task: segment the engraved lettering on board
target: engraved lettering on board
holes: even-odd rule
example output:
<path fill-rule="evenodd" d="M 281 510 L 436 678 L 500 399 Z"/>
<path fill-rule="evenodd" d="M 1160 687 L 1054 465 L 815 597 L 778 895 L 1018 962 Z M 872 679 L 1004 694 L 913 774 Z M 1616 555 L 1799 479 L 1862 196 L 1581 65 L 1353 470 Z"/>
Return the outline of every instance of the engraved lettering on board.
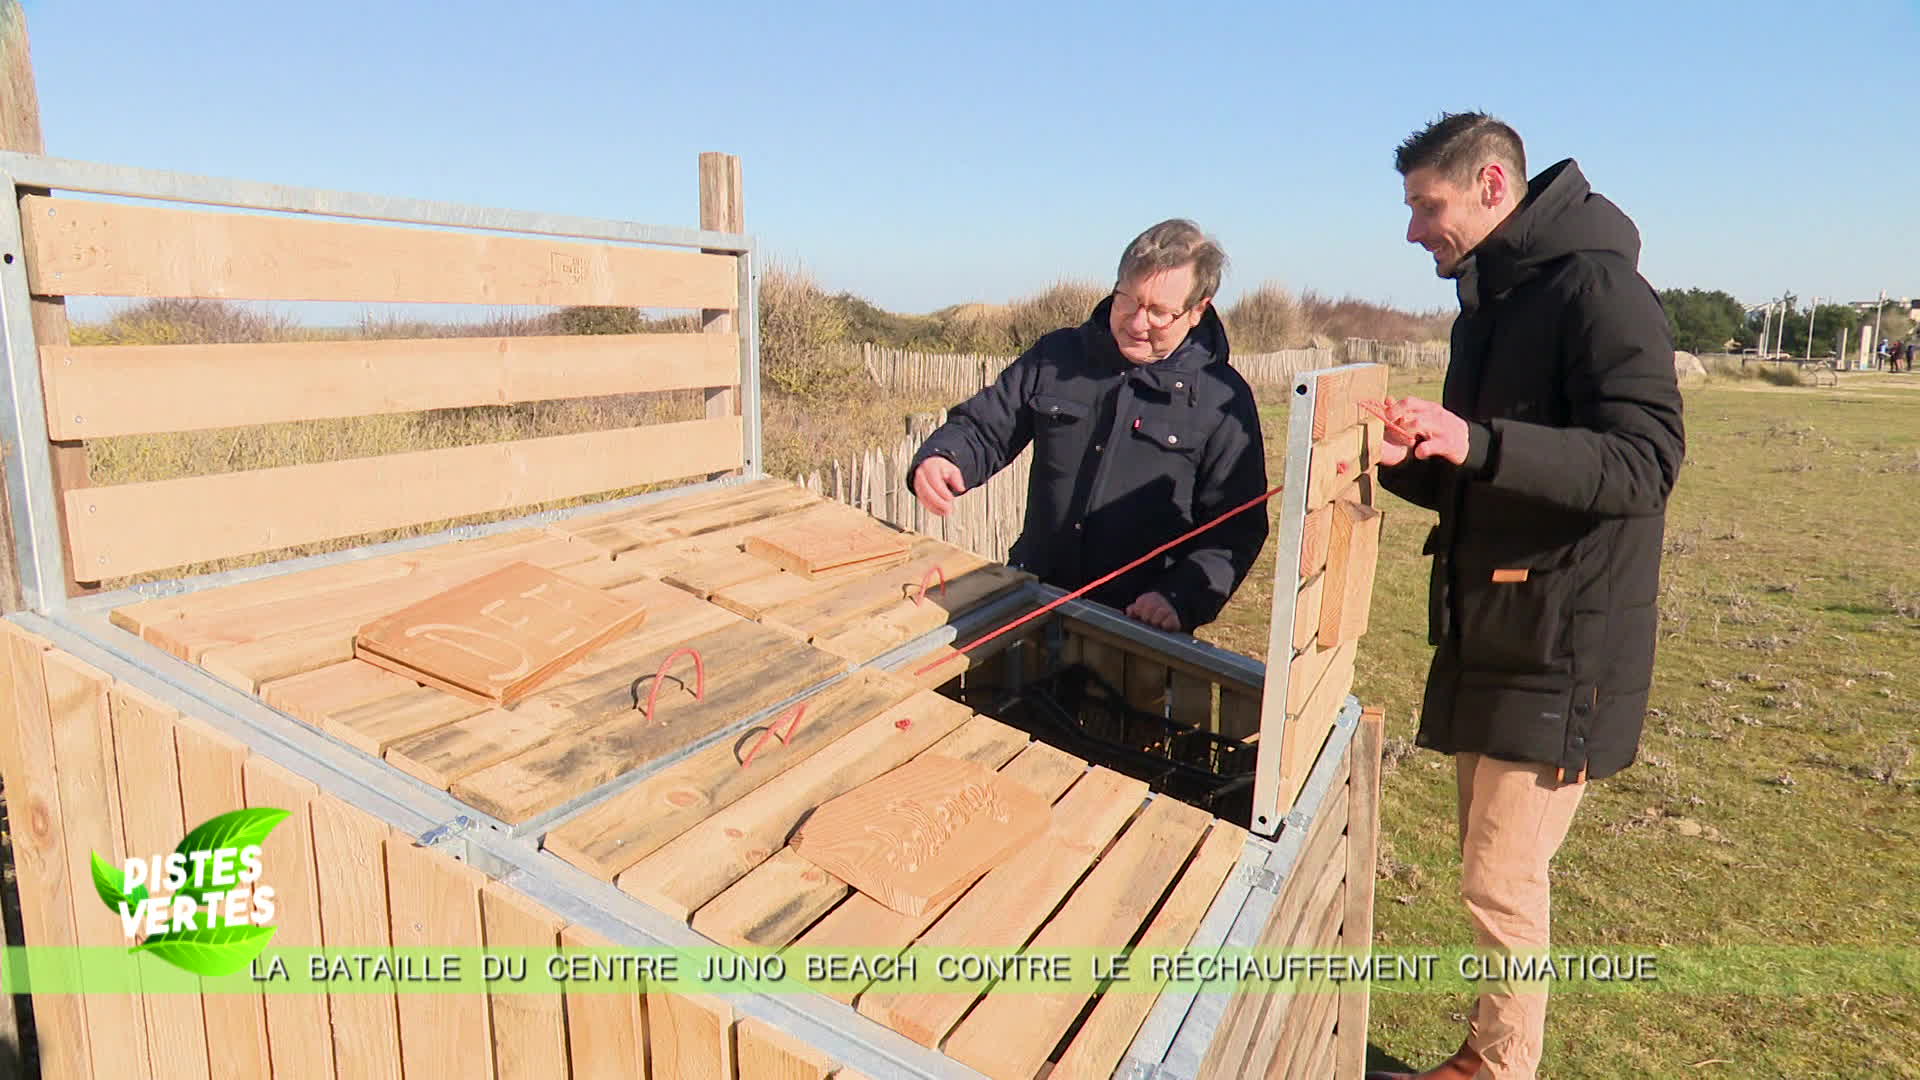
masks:
<path fill-rule="evenodd" d="M 587 275 L 587 261 L 582 255 L 556 251 L 551 253 L 550 268 L 556 282 L 571 285 L 577 285 L 583 282 Z"/>
<path fill-rule="evenodd" d="M 977 783 L 969 783 L 957 791 L 932 803 L 911 799 L 889 802 L 885 809 L 892 818 L 885 825 L 867 824 L 865 829 L 876 841 L 875 858 L 911 873 L 937 854 L 958 832 L 980 814 L 995 824 L 1006 825 L 1010 819 L 993 788 Z"/>

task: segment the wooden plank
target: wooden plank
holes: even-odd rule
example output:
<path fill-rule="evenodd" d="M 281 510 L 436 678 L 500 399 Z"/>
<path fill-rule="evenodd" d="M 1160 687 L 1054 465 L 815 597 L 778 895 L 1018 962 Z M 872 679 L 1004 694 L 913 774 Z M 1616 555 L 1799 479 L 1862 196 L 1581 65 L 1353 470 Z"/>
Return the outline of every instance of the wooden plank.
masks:
<path fill-rule="evenodd" d="M 1323 647 L 1316 641 L 1289 664 L 1286 710 L 1289 716 L 1296 715 L 1303 709 L 1326 673 L 1333 668 L 1341 653 L 1338 646 Z"/>
<path fill-rule="evenodd" d="M 290 814 L 262 843 L 262 862 L 276 889 L 275 948 L 320 947 L 322 942 L 309 806 L 319 796 L 314 785 L 256 754 L 245 759 L 242 778 L 248 808 L 284 808 Z M 330 1080 L 335 1076 L 328 997 L 321 994 L 267 994 L 265 1003 L 274 1080 L 296 1077 Z"/>
<path fill-rule="evenodd" d="M 44 685 L 62 813 L 65 819 L 66 865 L 76 878 L 89 866 L 93 852 L 119 867 L 133 850 L 129 848 L 109 698 L 111 680 L 102 672 L 57 649 L 44 654 Z M 102 994 L 88 996 L 86 1015 L 94 1070 L 111 1075 L 142 1075 L 152 1067 L 149 1015 L 139 994 Z M 75 944 L 85 947 L 124 948 L 130 945 L 118 915 L 98 902 L 89 884 L 72 883 Z M 156 851 L 171 851 L 181 836 L 177 834 Z M 176 792 L 171 803 L 176 812 L 180 801 Z"/>
<path fill-rule="evenodd" d="M 552 568 L 599 557 L 594 549 L 565 539 L 530 532 L 514 544 L 488 545 L 475 552 L 462 546 L 449 549 L 443 558 L 424 558 L 400 575 L 373 579 L 340 588 L 314 589 L 264 601 L 193 612 L 177 618 L 143 624 L 142 638 L 178 657 L 197 662 L 212 649 L 259 641 L 268 637 L 304 631 L 315 635 L 344 623 L 352 628 L 343 631 L 348 641 L 358 624 L 517 560 Z"/>
<path fill-rule="evenodd" d="M 796 489 L 793 482 L 770 476 L 761 476 L 732 483 L 708 487 L 695 491 L 672 492 L 664 497 L 637 504 L 577 516 L 552 523 L 548 528 L 557 534 L 578 537 L 584 533 L 605 527 L 626 524 L 640 526 L 700 507 L 718 505 L 770 492 Z"/>
<path fill-rule="evenodd" d="M 1246 832 L 1217 819 L 1193 858 L 1135 946 L 1138 950 L 1179 949 L 1189 944 L 1224 881 L 1237 864 L 1246 845 Z M 1104 993 L 1073 1037 L 1050 1076 L 1056 1080 L 1110 1080 L 1158 996 L 1147 992 Z"/>
<path fill-rule="evenodd" d="M 567 724 L 583 721 L 569 732 L 455 782 L 451 790 L 462 799 L 508 822 L 524 821 L 824 681 L 845 668 L 842 660 L 758 625 L 738 624 L 692 640 L 707 664 L 706 696 L 698 700 L 676 687 L 658 694 L 651 717 L 644 712 L 645 691 L 629 681 L 608 694 L 585 702 L 567 713 Z M 658 663 L 637 671 L 650 674 Z"/>
<path fill-rule="evenodd" d="M 108 692 L 120 803 L 125 853 L 140 856 L 173 851 L 191 826 L 183 819 L 182 794 L 174 734 L 178 713 L 130 687 L 114 684 Z M 209 1057 L 202 998 L 192 994 L 152 993 L 139 998 L 146 1018 L 147 1052 L 155 1070 L 186 1078 L 209 1077 Z M 107 686 L 106 676 L 93 673 L 98 685 Z"/>
<path fill-rule="evenodd" d="M 74 440 L 133 434 L 167 432 L 732 385 L 739 380 L 739 339 L 733 334 L 624 334 L 608 335 L 291 342 L 231 344 L 69 346 L 64 341 L 42 350 L 50 437 Z M 247 394 L 230 392 L 244 384 Z"/>
<path fill-rule="evenodd" d="M 715 592 L 780 572 L 780 568 L 758 557 L 736 549 L 731 548 L 715 553 L 689 557 L 659 575 L 666 583 L 685 590 L 706 600 Z M 627 565 L 631 560 L 616 560 L 616 565 Z"/>
<path fill-rule="evenodd" d="M 1323 595 L 1327 576 L 1324 571 L 1300 587 L 1296 598 L 1292 642 L 1292 649 L 1296 653 L 1308 648 L 1314 641 L 1319 631 L 1323 604 Z"/>
<path fill-rule="evenodd" d="M 1234 675 L 1186 662 L 1171 656 L 1155 656 L 1156 661 L 1165 663 L 1171 669 L 1226 687 L 1238 687 L 1257 695 L 1263 685 L 1258 682 L 1251 682 Z M 1138 644 L 1102 628 L 1071 617 L 1062 617 L 1062 623 L 1068 633 L 1067 643 L 1072 646 L 1082 639 L 1096 642 L 1115 648 L 1139 648 Z M 1084 657 L 1069 657 L 1067 663 Z"/>
<path fill-rule="evenodd" d="M 1023 945 L 1139 807 L 1147 785 L 1096 766 L 1057 803 L 1050 832 L 989 873 L 920 938 L 918 944 L 929 947 L 1005 948 Z M 973 1003 L 971 994 L 958 991 L 934 994 L 866 993 L 856 1003 L 861 1013 L 924 1045 L 935 1048 Z"/>
<path fill-rule="evenodd" d="M 402 694 L 331 712 L 320 719 L 321 729 L 368 754 L 379 757 L 393 744 L 481 714 L 485 708 L 433 688 L 415 686 Z"/>
<path fill-rule="evenodd" d="M 1082 644 L 1081 661 L 1098 676 L 1117 694 L 1125 694 L 1126 651 L 1099 638 L 1089 637 Z"/>
<path fill-rule="evenodd" d="M 856 512 L 786 482 L 764 478 L 684 496 L 676 496 L 605 515 L 589 515 L 571 523 L 557 523 L 550 528 L 595 545 L 618 558 L 632 551 L 677 540 L 705 539 L 723 546 L 738 547 L 750 533 L 770 520 L 805 512 L 843 515 Z"/>
<path fill-rule="evenodd" d="M 1255 693 L 1243 693 L 1222 684 L 1219 705 L 1219 733 L 1229 738 L 1245 740 L 1261 731 L 1261 696 Z"/>
<path fill-rule="evenodd" d="M 1306 513 L 1303 520 L 1299 574 L 1302 581 L 1320 574 L 1326 563 L 1331 526 L 1331 510 L 1329 506 L 1322 505 Z"/>
<path fill-rule="evenodd" d="M 904 949 L 945 914 L 945 907 L 916 916 L 895 912 L 868 896 L 854 894 L 806 931 L 796 943 L 803 948 L 830 951 L 837 949 Z M 1032 791 L 1050 803 L 1055 801 L 1085 773 L 1087 763 L 1043 743 L 1029 743 L 1001 767 L 1001 776 Z M 864 980 L 824 986 L 821 991 L 845 1004 L 852 1004 L 868 985 Z M 950 750 L 949 742 L 983 725 L 1005 726 L 978 715 L 937 747 Z"/>
<path fill-rule="evenodd" d="M 1032 575 L 990 563 L 950 579 L 946 596 L 933 595 L 919 606 L 903 599 L 854 619 L 822 636 L 818 631 L 810 635 L 816 645 L 860 664 L 950 623 L 955 615 L 979 606 L 1032 580 Z M 972 651 L 968 668 L 979 666 L 1022 640 L 1011 635 L 997 638 Z M 777 611 L 762 618 L 770 624 L 781 621 Z M 945 678 L 955 677 L 967 669 L 956 669 Z"/>
<path fill-rule="evenodd" d="M 65 504 L 70 515 L 69 552 L 80 572 L 112 577 L 537 504 L 697 474 L 737 465 L 742 446 L 739 418 L 719 418 L 220 474 L 68 491 Z M 215 507 L 220 513 L 182 513 L 181 507 Z"/>
<path fill-rule="evenodd" d="M 418 688 L 415 681 L 360 660 L 354 659 L 268 683 L 260 687 L 260 697 L 267 704 L 317 728 L 327 716 L 347 709 L 400 696 Z"/>
<path fill-rule="evenodd" d="M 1324 505 L 1345 487 L 1371 468 L 1369 446 L 1379 446 L 1382 437 L 1375 433 L 1382 428 L 1380 420 L 1368 420 L 1334 434 L 1313 446 L 1309 464 L 1306 508 L 1311 511 Z"/>
<path fill-rule="evenodd" d="M 788 843 L 807 860 L 896 911 L 916 915 L 943 904 L 1018 849 L 1035 840 L 1051 819 L 1048 803 L 1019 785 L 1003 783 L 991 769 L 930 751 L 815 808 Z"/>
<path fill-rule="evenodd" d="M 1199 730 L 1217 732 L 1219 728 L 1214 705 L 1214 682 L 1179 668 L 1171 667 L 1169 693 L 1171 718 Z"/>
<path fill-rule="evenodd" d="M 76 296 L 192 297 L 263 300 L 685 308 L 730 307 L 738 303 L 734 258 L 646 247 L 503 235 L 28 196 L 21 201 L 30 288 L 37 295 Z"/>
<path fill-rule="evenodd" d="M 775 528 L 748 537 L 743 546 L 745 551 L 811 580 L 841 568 L 884 569 L 905 561 L 911 537 L 868 516 L 839 527 L 820 525 Z"/>
<path fill-rule="evenodd" d="M 536 694 L 510 710 L 494 709 L 390 744 L 385 758 L 396 767 L 438 787 L 447 787 L 456 781 L 562 735 L 588 726 L 610 710 L 631 710 L 635 704 L 636 672 L 650 676 L 676 648 L 707 632 L 739 623 L 738 618 L 659 582 L 645 581 L 626 588 L 628 596 L 643 597 L 650 611 L 647 624 L 583 660 L 568 681 Z"/>
<path fill-rule="evenodd" d="M 190 717 L 183 717 L 175 730 L 183 819 L 195 825 L 245 805 L 243 770 L 248 751 L 240 744 L 205 727 Z M 210 1060 L 217 1056 L 223 1077 L 267 1080 L 272 1074 L 268 1047 L 264 995 L 214 994 L 202 997 Z"/>
<path fill-rule="evenodd" d="M 42 946 L 65 947 L 79 944 L 74 921 L 75 883 L 69 878 L 66 829 L 55 762 L 54 731 L 47 698 L 44 663 L 48 643 L 8 622 L 0 619 L 0 640 L 6 648 L 0 659 L 10 674 L 1 703 L 9 713 L 0 727 L 0 763 L 8 809 L 24 942 Z M 93 1076 L 86 1007 L 90 997 L 41 993 L 33 996 L 33 1013 L 43 1071 L 50 1076 Z M 93 891 L 89 882 L 79 882 L 78 900 L 85 901 Z"/>
<path fill-rule="evenodd" d="M 572 1080 L 644 1080 L 648 1075 L 666 1080 L 672 1075 L 655 1067 L 650 1074 L 647 1065 L 649 1011 L 641 992 L 595 990 L 596 983 L 569 980 L 563 988 L 568 1054 Z M 583 927 L 569 924 L 559 932 L 562 949 L 613 949 L 613 942 Z M 557 1077 L 566 1076 L 565 1070 L 545 1075 Z"/>
<path fill-rule="evenodd" d="M 741 168 L 738 156 L 715 152 L 701 152 L 699 159 L 700 228 L 738 234 L 745 233 Z M 708 389 L 706 396 L 706 414 L 710 417 L 734 415 L 740 411 L 740 394 L 733 386 Z M 725 308 L 710 308 L 700 311 L 701 332 L 718 336 L 734 334 L 735 329 L 733 312 Z M 744 382 L 739 365 L 745 362 L 737 356 L 734 383 Z"/>
<path fill-rule="evenodd" d="M 648 613 L 644 606 L 625 603 L 602 591 L 573 583 L 548 570 L 517 561 L 362 626 L 355 639 L 355 655 L 375 665 L 479 703 L 510 707 L 594 650 L 643 623 Z"/>
<path fill-rule="evenodd" d="M 501 992 L 489 995 L 497 1080 L 546 1080 L 567 1075 L 566 1019 L 562 994 Z M 481 893 L 482 921 L 486 945 L 490 950 L 549 949 L 556 947 L 564 921 L 511 888 L 497 881 L 488 881 Z M 539 962 L 529 958 L 529 969 Z"/>
<path fill-rule="evenodd" d="M 826 1080 L 830 1076 L 836 1076 L 832 1059 L 802 1041 L 756 1018 L 746 1017 L 737 1024 L 737 1063 L 739 1080 Z"/>
<path fill-rule="evenodd" d="M 1266 1063 L 1263 1075 L 1299 1076 L 1309 1055 L 1317 1052 L 1329 1036 L 1338 998 L 1323 987 L 1277 997 L 1268 1003 L 1268 1012 L 1251 1045 L 1247 1067 L 1258 1070 Z M 1310 913 L 1303 924 L 1302 941 L 1294 947 L 1331 951 L 1343 903 L 1344 882 L 1336 878 L 1323 904 Z"/>
<path fill-rule="evenodd" d="M 1029 945 L 1034 950 L 1091 949 L 1132 941 L 1209 827 L 1209 814 L 1164 797 L 1153 800 L 1117 840 Z M 1043 1065 L 1093 993 L 1028 993 L 1024 987 L 1009 993 L 996 986 L 968 1015 L 943 1045 L 947 1055 L 992 1077 L 1022 1080 L 1032 1077 Z"/>
<path fill-rule="evenodd" d="M 393 945 L 397 948 L 480 948 L 483 940 L 479 894 L 488 879 L 478 871 L 396 833 L 388 833 L 385 845 Z M 491 1027 L 485 994 L 410 993 L 398 995 L 400 1044 L 403 1071 L 410 1076 L 489 1076 L 493 1065 Z"/>
<path fill-rule="evenodd" d="M 990 564 L 978 556 L 937 540 L 922 539 L 913 544 L 910 560 L 897 567 L 886 568 L 830 588 L 772 606 L 763 613 L 762 620 L 808 637 L 820 635 L 877 612 L 908 614 L 916 608 L 950 612 L 972 606 L 980 597 L 980 585 L 971 579 Z M 921 605 L 912 603 L 929 574 L 934 577 Z M 938 584 L 943 579 L 948 585 L 944 596 Z"/>
<path fill-rule="evenodd" d="M 1377 707 L 1364 708 L 1350 748 L 1351 760 L 1348 789 L 1348 854 L 1346 900 L 1339 945 L 1362 959 L 1371 954 L 1379 828 L 1379 802 L 1382 778 L 1381 759 L 1384 737 L 1384 710 Z M 1338 1076 L 1358 1076 L 1365 1066 L 1370 1000 L 1365 986 L 1339 995 L 1335 1056 Z"/>
<path fill-rule="evenodd" d="M 323 941 L 330 948 L 390 955 L 389 884 L 383 849 L 389 827 L 336 798 L 323 794 L 311 803 L 314 857 L 319 885 L 320 928 Z M 352 992 L 328 993 L 335 1059 L 343 1076 L 397 1078 L 402 1074 L 397 995 L 393 992 L 365 992 L 356 987 Z"/>
<path fill-rule="evenodd" d="M 1325 582 L 1318 626 L 1318 641 L 1329 646 L 1356 639 L 1366 633 L 1383 516 L 1377 509 L 1344 499 L 1333 503 L 1327 571 L 1322 576 Z"/>
<path fill-rule="evenodd" d="M 1357 407 L 1357 401 L 1379 402 L 1387 393 L 1388 372 L 1384 365 L 1369 364 L 1365 365 L 1349 365 L 1319 377 L 1315 397 L 1315 409 L 1312 425 L 1312 439 L 1317 442 L 1332 433 L 1338 433 L 1362 421 L 1367 415 Z"/>
<path fill-rule="evenodd" d="M 714 941 L 736 949 L 784 947 L 854 890 L 843 880 L 788 846 L 752 870 L 695 912 L 690 923 L 694 929 Z"/>
<path fill-rule="evenodd" d="M 920 692 L 871 719 L 768 784 L 709 817 L 622 873 L 616 881 L 620 888 L 669 915 L 683 920 L 782 847 L 800 817 L 817 805 L 908 760 L 966 721 L 972 714 L 962 706 L 927 692 Z"/>
<path fill-rule="evenodd" d="M 647 1006 L 650 1024 L 648 1043 L 654 1077 L 666 1080 L 734 1080 L 735 1072 L 733 1008 L 726 1000 L 708 995 L 684 993 L 648 993 Z"/>
<path fill-rule="evenodd" d="M 1349 692 L 1354 679 L 1356 642 L 1350 641 L 1333 650 L 1333 659 L 1301 710 L 1288 718 L 1282 744 L 1280 786 L 1280 806 L 1289 808 L 1303 786 Z"/>
<path fill-rule="evenodd" d="M 731 805 L 745 794 L 768 783 L 882 711 L 907 699 L 915 692 L 911 684 L 885 673 L 860 670 L 809 699 L 796 727 L 786 730 L 794 721 L 786 716 L 772 718 L 773 736 L 764 728 L 749 729 L 738 739 L 711 746 L 579 814 L 544 836 L 543 845 L 549 852 L 607 881 L 712 813 Z"/>
<path fill-rule="evenodd" d="M 1169 667 L 1161 659 L 1129 651 L 1126 655 L 1125 691 L 1127 703 L 1134 708 L 1156 715 L 1164 715 L 1168 704 Z"/>

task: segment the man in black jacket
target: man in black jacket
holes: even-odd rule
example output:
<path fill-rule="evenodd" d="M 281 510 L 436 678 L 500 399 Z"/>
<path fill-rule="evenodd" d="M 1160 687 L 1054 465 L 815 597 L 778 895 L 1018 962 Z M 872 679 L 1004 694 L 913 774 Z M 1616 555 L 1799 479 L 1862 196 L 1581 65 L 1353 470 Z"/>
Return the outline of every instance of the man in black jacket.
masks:
<path fill-rule="evenodd" d="M 928 511 L 943 517 L 961 493 L 979 486 L 1032 443 L 1034 448 L 1024 526 L 1008 561 L 1065 590 L 1077 589 L 1263 494 L 1267 486 L 1263 443 L 1252 390 L 1229 364 L 1226 332 L 1211 304 L 1226 260 L 1223 251 L 1190 221 L 1175 219 L 1146 229 L 1123 252 L 1115 289 L 1082 325 L 1050 332 L 1005 370 L 996 382 L 956 407 L 919 450 L 909 470 L 909 484 Z M 1265 509 L 1255 506 L 1086 594 L 1164 631 L 1188 631 L 1213 620 L 1245 577 L 1268 536 Z"/>
<path fill-rule="evenodd" d="M 1482 948 L 1496 955 L 1540 955 L 1548 946 L 1548 864 L 1566 834 L 1586 781 L 1608 776 L 1634 761 L 1648 698 L 1657 628 L 1656 597 L 1666 504 L 1684 455 L 1682 411 L 1667 323 L 1655 293 L 1637 272 L 1638 230 L 1615 205 L 1592 191 L 1573 160 L 1562 160 L 1528 182 L 1521 139 L 1506 125 L 1481 113 L 1447 115 L 1403 142 L 1396 155 L 1411 216 L 1406 238 L 1430 251 L 1440 276 L 1456 280 L 1460 306 L 1441 403 L 1410 398 L 1388 403 L 1387 414 L 1399 429 L 1381 455 L 1383 487 L 1440 515 L 1425 551 L 1433 556 L 1429 628 L 1435 652 L 1422 706 L 1418 745 L 1455 755 L 1463 864 L 1462 896 Z M 1462 1050 L 1426 1077 L 1505 1080 L 1534 1077 L 1544 1038 L 1545 984 L 1483 986 Z"/>

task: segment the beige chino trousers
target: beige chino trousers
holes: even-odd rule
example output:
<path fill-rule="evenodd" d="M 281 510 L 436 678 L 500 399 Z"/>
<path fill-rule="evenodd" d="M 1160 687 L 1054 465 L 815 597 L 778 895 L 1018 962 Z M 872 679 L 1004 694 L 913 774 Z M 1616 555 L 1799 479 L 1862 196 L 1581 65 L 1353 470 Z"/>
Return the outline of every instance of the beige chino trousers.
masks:
<path fill-rule="evenodd" d="M 1511 762 L 1475 753 L 1455 754 L 1462 867 L 1462 898 L 1482 951 L 1492 955 L 1542 953 L 1550 946 L 1550 909 L 1549 864 L 1565 837 L 1585 789 L 1584 782 L 1558 782 L 1555 767 L 1536 763 Z M 1467 1042 L 1484 1060 L 1475 1080 L 1533 1080 L 1542 1054 L 1547 1000 L 1546 982 L 1510 986 L 1490 984 L 1475 1003 Z"/>

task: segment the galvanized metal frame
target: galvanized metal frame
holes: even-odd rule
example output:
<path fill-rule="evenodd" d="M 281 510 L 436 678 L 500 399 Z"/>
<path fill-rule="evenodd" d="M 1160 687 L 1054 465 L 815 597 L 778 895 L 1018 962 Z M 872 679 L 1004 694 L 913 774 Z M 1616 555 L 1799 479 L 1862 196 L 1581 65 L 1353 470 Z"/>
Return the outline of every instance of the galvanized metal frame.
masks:
<path fill-rule="evenodd" d="M 8 195 L 0 213 L 0 347 L 4 352 L 6 378 L 0 386 L 0 438 L 15 450 L 7 455 L 5 480 L 25 607 L 42 612 L 64 611 L 72 602 L 97 612 L 128 601 L 126 589 L 70 602 L 65 542 L 60 530 L 38 350 L 35 339 L 18 195 L 23 188 L 326 216 L 346 219 L 702 249 L 737 257 L 743 476 L 764 476 L 758 350 L 756 241 L 743 234 L 502 209 L 227 179 L 0 151 L 0 186 Z M 627 499 L 482 526 L 470 526 L 356 550 L 351 559 L 628 505 Z M 145 586 L 143 596 L 210 587 L 324 564 L 298 558 L 222 575 L 208 575 Z"/>

